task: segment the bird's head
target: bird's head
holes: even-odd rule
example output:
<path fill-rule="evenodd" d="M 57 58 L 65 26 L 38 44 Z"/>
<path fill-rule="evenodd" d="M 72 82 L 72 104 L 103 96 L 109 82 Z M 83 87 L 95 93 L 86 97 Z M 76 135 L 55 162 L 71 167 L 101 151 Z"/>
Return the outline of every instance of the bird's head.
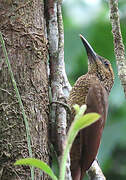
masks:
<path fill-rule="evenodd" d="M 81 35 L 80 36 L 80 37 L 86 50 L 88 58 L 88 73 L 91 74 L 95 74 L 99 79 L 101 83 L 107 91 L 109 93 L 113 85 L 114 81 L 114 75 L 112 67 L 109 61 L 103 57 L 100 56 L 96 54 L 92 47 L 91 46 L 85 38 Z"/>

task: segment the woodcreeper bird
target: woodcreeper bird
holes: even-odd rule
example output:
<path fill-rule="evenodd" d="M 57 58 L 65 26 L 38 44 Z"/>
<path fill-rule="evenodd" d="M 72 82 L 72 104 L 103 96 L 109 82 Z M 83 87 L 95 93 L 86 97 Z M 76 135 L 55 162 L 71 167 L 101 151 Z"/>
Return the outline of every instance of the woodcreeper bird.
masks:
<path fill-rule="evenodd" d="M 91 46 L 87 41 L 81 34 L 80 37 L 86 50 L 88 58 L 88 73 L 84 75 L 83 75 L 77 80 L 70 93 L 70 95 L 68 99 L 68 104 L 71 108 L 71 112 L 72 116 L 69 124 L 71 124 L 74 118 L 75 114 L 73 107 L 74 104 L 82 105 L 85 104 L 87 105 L 87 109 L 85 113 L 95 112 L 100 114 L 101 116 L 98 121 L 97 121 L 91 125 L 84 129 L 80 131 L 75 140 L 72 146 L 70 154 L 71 160 L 71 168 L 72 176 L 73 180 L 82 180 L 87 170 L 88 170 L 95 159 L 96 158 L 103 130 L 107 116 L 108 108 L 108 97 L 114 82 L 114 75 L 112 67 L 109 61 L 95 53 L 95 52 Z"/>

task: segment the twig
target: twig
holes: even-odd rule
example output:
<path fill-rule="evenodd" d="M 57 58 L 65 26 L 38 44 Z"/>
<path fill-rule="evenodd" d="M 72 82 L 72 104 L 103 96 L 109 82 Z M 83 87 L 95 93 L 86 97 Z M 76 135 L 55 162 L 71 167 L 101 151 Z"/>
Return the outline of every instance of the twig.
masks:
<path fill-rule="evenodd" d="M 126 69 L 125 52 L 124 47 L 122 39 L 121 31 L 120 26 L 120 22 L 118 8 L 118 0 L 111 0 L 109 1 L 110 11 L 110 19 L 112 27 L 112 31 L 114 40 L 114 48 L 116 59 L 118 71 L 118 75 L 121 81 L 121 83 L 124 89 L 125 96 L 126 98 Z"/>
<path fill-rule="evenodd" d="M 58 104 L 64 107 L 68 113 L 71 118 L 71 108 L 65 103 L 58 101 L 53 101 L 49 104 L 51 105 L 54 104 Z"/>
<path fill-rule="evenodd" d="M 28 146 L 29 156 L 32 157 L 32 153 L 31 142 L 29 125 L 27 119 L 24 108 L 21 98 L 21 97 L 18 90 L 15 79 L 14 78 L 13 72 L 12 71 L 10 62 L 8 56 L 7 51 L 6 49 L 4 40 L 1 31 L 0 34 L 0 41 L 2 45 L 2 47 L 4 54 L 6 63 L 8 67 L 8 70 L 10 74 L 13 86 L 15 90 L 18 101 L 21 109 L 24 120 L 26 130 L 27 140 Z M 31 174 L 32 180 L 34 180 L 34 171 L 32 167 L 31 169 Z"/>

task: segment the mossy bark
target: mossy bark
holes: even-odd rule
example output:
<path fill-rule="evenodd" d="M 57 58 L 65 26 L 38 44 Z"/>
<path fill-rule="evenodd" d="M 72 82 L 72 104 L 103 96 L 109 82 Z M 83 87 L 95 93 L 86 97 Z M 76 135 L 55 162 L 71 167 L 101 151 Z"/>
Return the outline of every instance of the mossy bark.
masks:
<path fill-rule="evenodd" d="M 49 149 L 48 145 L 49 141 L 48 136 L 48 126 L 49 128 L 48 119 L 49 112 L 48 105 L 49 105 L 48 88 L 47 61 L 48 53 L 46 35 L 46 31 L 44 15 L 44 2 L 41 0 L 13 0 L 2 0 L 0 3 L 0 31 L 2 32 L 5 42 L 9 58 L 17 85 L 21 96 L 27 117 L 29 124 L 30 128 L 32 149 L 34 157 L 41 159 L 47 163 L 49 163 Z M 10 77 L 7 66 L 5 62 L 3 52 L 0 45 L 0 179 L 3 180 L 23 180 L 31 179 L 30 175 L 30 171 L 29 167 L 15 166 L 13 165 L 16 160 L 20 158 L 24 158 L 29 156 L 27 143 L 26 136 L 26 131 L 22 115 Z M 36 169 L 35 174 L 35 180 L 42 180 L 49 179 L 47 175 L 41 174 Z"/>

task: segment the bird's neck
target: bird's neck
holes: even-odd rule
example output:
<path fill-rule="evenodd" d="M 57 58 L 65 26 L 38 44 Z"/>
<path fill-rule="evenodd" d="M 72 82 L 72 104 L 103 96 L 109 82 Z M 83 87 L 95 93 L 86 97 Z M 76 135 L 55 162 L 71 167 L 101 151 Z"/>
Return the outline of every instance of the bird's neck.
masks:
<path fill-rule="evenodd" d="M 100 82 L 105 89 L 108 95 L 109 95 L 110 92 L 112 87 L 111 83 L 112 85 L 111 81 L 110 81 L 107 79 L 103 80 L 105 81 L 100 81 Z"/>
<path fill-rule="evenodd" d="M 88 76 L 93 76 L 94 78 L 94 82 L 97 78 L 101 84 L 105 89 L 108 95 L 109 95 L 110 92 L 113 84 L 113 81 L 110 77 L 109 79 L 106 77 L 103 79 L 100 78 L 100 76 L 98 76 L 96 71 L 88 71 L 87 75 L 88 74 L 90 75 Z"/>

